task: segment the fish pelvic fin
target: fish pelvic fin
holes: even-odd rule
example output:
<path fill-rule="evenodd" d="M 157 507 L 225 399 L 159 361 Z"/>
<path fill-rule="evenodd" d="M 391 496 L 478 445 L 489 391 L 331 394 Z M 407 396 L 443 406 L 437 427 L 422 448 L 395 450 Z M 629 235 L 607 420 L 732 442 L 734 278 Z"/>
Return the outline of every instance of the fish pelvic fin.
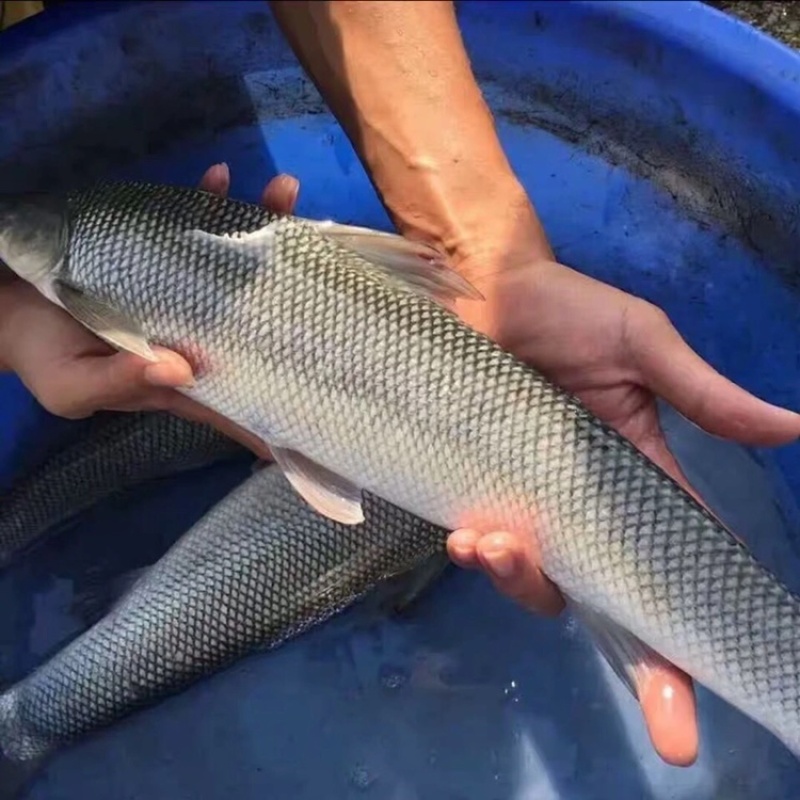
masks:
<path fill-rule="evenodd" d="M 83 292 L 62 281 L 55 280 L 52 289 L 57 299 L 74 318 L 90 331 L 116 349 L 132 353 L 149 361 L 158 361 L 139 324 L 104 301 Z"/>
<path fill-rule="evenodd" d="M 364 522 L 361 489 L 339 475 L 309 459 L 297 451 L 269 445 L 270 450 L 278 465 L 292 486 L 311 507 L 324 516 L 345 525 L 357 525 Z"/>
<path fill-rule="evenodd" d="M 568 604 L 574 616 L 587 630 L 593 643 L 617 676 L 638 702 L 640 698 L 640 688 L 650 673 L 658 669 L 665 670 L 671 667 L 670 662 L 627 630 L 601 613 L 597 612 L 585 605 L 569 599 Z"/>
<path fill-rule="evenodd" d="M 331 221 L 315 221 L 303 220 L 319 232 L 360 256 L 391 277 L 399 281 L 407 288 L 450 308 L 457 299 L 484 300 L 483 295 L 467 280 L 447 266 L 444 256 L 435 248 L 425 243 L 412 241 L 400 235 L 354 226 L 335 223 Z"/>

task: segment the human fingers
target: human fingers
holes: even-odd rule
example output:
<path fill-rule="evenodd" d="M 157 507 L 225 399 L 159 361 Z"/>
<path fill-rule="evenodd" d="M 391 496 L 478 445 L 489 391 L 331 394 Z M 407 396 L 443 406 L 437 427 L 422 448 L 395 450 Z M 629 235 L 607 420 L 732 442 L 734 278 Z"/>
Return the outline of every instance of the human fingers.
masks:
<path fill-rule="evenodd" d="M 299 192 L 299 181 L 291 175 L 281 174 L 271 179 L 263 190 L 260 203 L 273 212 L 279 214 L 291 214 L 294 209 Z M 212 166 L 204 174 L 200 182 L 200 189 L 223 196 L 227 196 L 230 188 L 230 171 L 228 165 L 223 162 Z"/>
<path fill-rule="evenodd" d="M 230 171 L 227 163 L 220 163 L 212 166 L 206 171 L 200 181 L 199 189 L 225 197 L 228 195 L 230 184 Z"/>
<path fill-rule="evenodd" d="M 774 447 L 800 438 L 800 414 L 768 403 L 754 396 L 720 374 L 691 349 L 663 312 L 643 301 L 636 304 L 628 319 L 625 349 L 638 369 L 643 384 L 708 433 L 749 445 Z"/>
<path fill-rule="evenodd" d="M 448 540 L 448 552 L 454 563 L 463 568 L 484 570 L 501 593 L 531 610 L 546 615 L 555 615 L 563 609 L 565 603 L 559 592 L 540 570 L 530 550 L 516 538 L 506 533 L 480 534 L 473 530 L 463 529 L 452 533 Z M 654 747 L 664 761 L 675 766 L 688 766 L 697 758 L 699 736 L 696 718 L 696 704 L 691 680 L 684 672 L 665 661 L 640 671 L 638 677 L 638 696 L 648 732 Z"/>
<path fill-rule="evenodd" d="M 453 533 L 448 540 L 448 552 L 455 563 L 461 566 L 480 569 L 486 573 L 499 592 L 530 610 L 548 616 L 556 615 L 564 608 L 564 601 L 556 587 L 539 568 L 537 559 L 533 550 L 524 539 L 505 532 L 496 532 L 480 535 L 474 531 L 462 529 Z"/>
<path fill-rule="evenodd" d="M 449 558 L 458 566 L 465 569 L 478 569 L 482 568 L 477 556 L 477 551 L 476 546 L 480 536 L 478 532 L 471 529 L 460 529 L 453 532 L 448 536 L 447 543 L 447 550 Z"/>
<path fill-rule="evenodd" d="M 293 213 L 299 193 L 299 181 L 291 175 L 281 174 L 272 179 L 267 185 L 262 193 L 261 204 L 274 213 L 287 215 Z"/>
<path fill-rule="evenodd" d="M 696 699 L 691 678 L 676 667 L 665 662 L 662 666 L 652 667 L 639 676 L 637 688 L 638 698 L 652 745 L 662 759 L 673 766 L 689 766 L 695 762 L 699 748 L 699 731 L 697 721 Z"/>
<path fill-rule="evenodd" d="M 153 363 L 128 353 L 113 353 L 71 357 L 50 361 L 46 364 L 23 365 L 18 371 L 19 377 L 47 410 L 55 415 L 75 419 L 82 418 L 102 409 L 124 410 L 153 409 L 166 406 L 169 402 L 168 390 L 185 385 L 191 381 L 191 368 L 181 357 L 169 351 L 157 351 L 160 361 Z"/>

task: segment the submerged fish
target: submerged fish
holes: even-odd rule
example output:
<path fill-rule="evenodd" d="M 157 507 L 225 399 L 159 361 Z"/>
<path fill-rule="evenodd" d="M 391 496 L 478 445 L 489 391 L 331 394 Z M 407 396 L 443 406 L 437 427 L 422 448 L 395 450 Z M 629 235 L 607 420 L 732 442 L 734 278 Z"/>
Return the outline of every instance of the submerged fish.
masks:
<path fill-rule="evenodd" d="M 7 492 L 0 496 L 0 569 L 25 552 L 56 526 L 62 525 L 101 500 L 150 480 L 205 466 L 246 454 L 245 449 L 210 426 L 189 421 L 165 412 L 114 413 L 104 411 L 93 416 L 79 438 L 16 480 Z"/>
<path fill-rule="evenodd" d="M 257 472 L 211 509 L 155 565 L 144 572 L 107 615 L 43 665 L 0 696 L 0 778 L 0 798 L 10 798 L 30 778 L 48 755 L 96 730 L 183 689 L 257 649 L 270 649 L 349 606 L 387 578 L 435 561 L 444 551 L 445 532 L 375 497 L 364 496 L 365 522 L 357 527 L 336 523 L 318 514 L 297 495 L 274 465 Z"/>
<path fill-rule="evenodd" d="M 800 599 L 752 557 L 731 533 L 638 449 L 539 374 L 460 321 L 447 306 L 456 298 L 480 298 L 465 281 L 444 267 L 434 251 L 396 236 L 332 223 L 274 216 L 258 207 L 188 189 L 132 183 L 105 183 L 62 197 L 7 198 L 0 209 L 0 259 L 108 342 L 151 358 L 151 343 L 187 353 L 200 375 L 188 394 L 264 439 L 295 489 L 318 511 L 348 525 L 362 521 L 364 489 L 446 530 L 466 526 L 536 535 L 545 572 L 583 613 L 598 642 L 622 675 L 656 651 L 778 736 L 795 754 L 800 755 Z"/>

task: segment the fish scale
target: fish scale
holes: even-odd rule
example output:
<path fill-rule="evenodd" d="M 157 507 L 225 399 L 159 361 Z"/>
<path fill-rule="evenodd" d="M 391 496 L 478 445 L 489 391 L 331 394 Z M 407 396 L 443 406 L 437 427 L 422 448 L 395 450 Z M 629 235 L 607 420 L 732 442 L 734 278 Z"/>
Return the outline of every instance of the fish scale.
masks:
<path fill-rule="evenodd" d="M 0 697 L 0 748 L 9 760 L 33 760 L 177 691 L 259 649 L 272 648 L 352 604 L 380 582 L 443 550 L 446 532 L 375 497 L 366 497 L 365 524 L 350 527 L 324 518 L 304 503 L 274 466 L 257 473 L 221 501 L 138 580 L 112 612 Z"/>
<path fill-rule="evenodd" d="M 246 454 L 245 449 L 210 426 L 191 422 L 164 412 L 119 413 L 101 412 L 90 419 L 79 439 L 58 451 L 44 463 L 17 477 L 7 491 L 0 496 L 0 567 L 5 567 L 24 554 L 54 528 L 73 519 L 78 513 L 115 494 L 154 479 L 205 466 Z"/>
<path fill-rule="evenodd" d="M 589 609 L 605 630 L 621 629 L 625 643 L 640 655 L 652 648 L 772 731 L 800 755 L 800 600 L 752 557 L 719 522 L 629 442 L 536 372 L 469 327 L 429 296 L 450 299 L 467 290 L 438 265 L 423 271 L 421 255 L 410 267 L 403 241 L 267 213 L 258 207 L 192 190 L 135 183 L 104 183 L 68 197 L 64 212 L 71 226 L 66 255 L 51 277 L 53 287 L 70 285 L 121 313 L 155 345 L 196 348 L 207 368 L 188 394 L 266 440 L 298 490 L 328 513 L 358 519 L 358 491 L 366 491 L 447 530 L 467 524 L 536 537 L 544 569 L 578 609 Z M 13 266 L 13 240 L 0 236 L 0 255 Z M 777 621 L 775 629 L 760 625 L 762 601 Z"/>

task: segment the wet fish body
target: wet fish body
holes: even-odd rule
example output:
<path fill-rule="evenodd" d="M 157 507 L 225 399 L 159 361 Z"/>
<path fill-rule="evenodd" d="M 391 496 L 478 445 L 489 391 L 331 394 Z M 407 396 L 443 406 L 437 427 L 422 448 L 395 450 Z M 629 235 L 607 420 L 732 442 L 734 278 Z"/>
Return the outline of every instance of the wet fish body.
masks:
<path fill-rule="evenodd" d="M 443 552 L 445 532 L 373 496 L 365 497 L 365 522 L 357 527 L 336 523 L 318 514 L 297 495 L 274 465 L 254 474 L 211 509 L 153 567 L 149 568 L 104 618 L 0 697 L 0 750 L 7 761 L 6 774 L 16 769 L 28 774 L 50 753 L 159 700 L 182 690 L 256 650 L 273 648 L 344 609 L 388 578 L 404 572 Z M 7 792 L 0 763 L 0 797 L 11 797 Z"/>
<path fill-rule="evenodd" d="M 72 520 L 81 512 L 117 493 L 151 480 L 206 466 L 247 454 L 245 449 L 210 426 L 189 421 L 165 412 L 145 412 L 127 413 L 104 412 L 94 415 L 79 438 L 18 478 L 0 498 L 0 569 L 33 547 L 49 531 Z"/>
<path fill-rule="evenodd" d="M 181 350 L 203 367 L 191 395 L 264 439 L 295 489 L 322 513 L 351 526 L 363 520 L 362 493 L 367 491 L 438 526 L 509 530 L 537 537 L 545 571 L 572 602 L 621 676 L 630 672 L 632 661 L 659 653 L 778 736 L 798 756 L 800 748 L 800 599 L 763 568 L 727 530 L 636 448 L 536 372 L 457 319 L 443 304 L 476 294 L 423 248 L 392 236 L 334 224 L 272 216 L 260 208 L 190 190 L 131 183 L 102 184 L 69 196 L 66 201 L 26 199 L 0 209 L 0 258 L 97 333 L 122 348 L 147 355 L 151 342 Z"/>

